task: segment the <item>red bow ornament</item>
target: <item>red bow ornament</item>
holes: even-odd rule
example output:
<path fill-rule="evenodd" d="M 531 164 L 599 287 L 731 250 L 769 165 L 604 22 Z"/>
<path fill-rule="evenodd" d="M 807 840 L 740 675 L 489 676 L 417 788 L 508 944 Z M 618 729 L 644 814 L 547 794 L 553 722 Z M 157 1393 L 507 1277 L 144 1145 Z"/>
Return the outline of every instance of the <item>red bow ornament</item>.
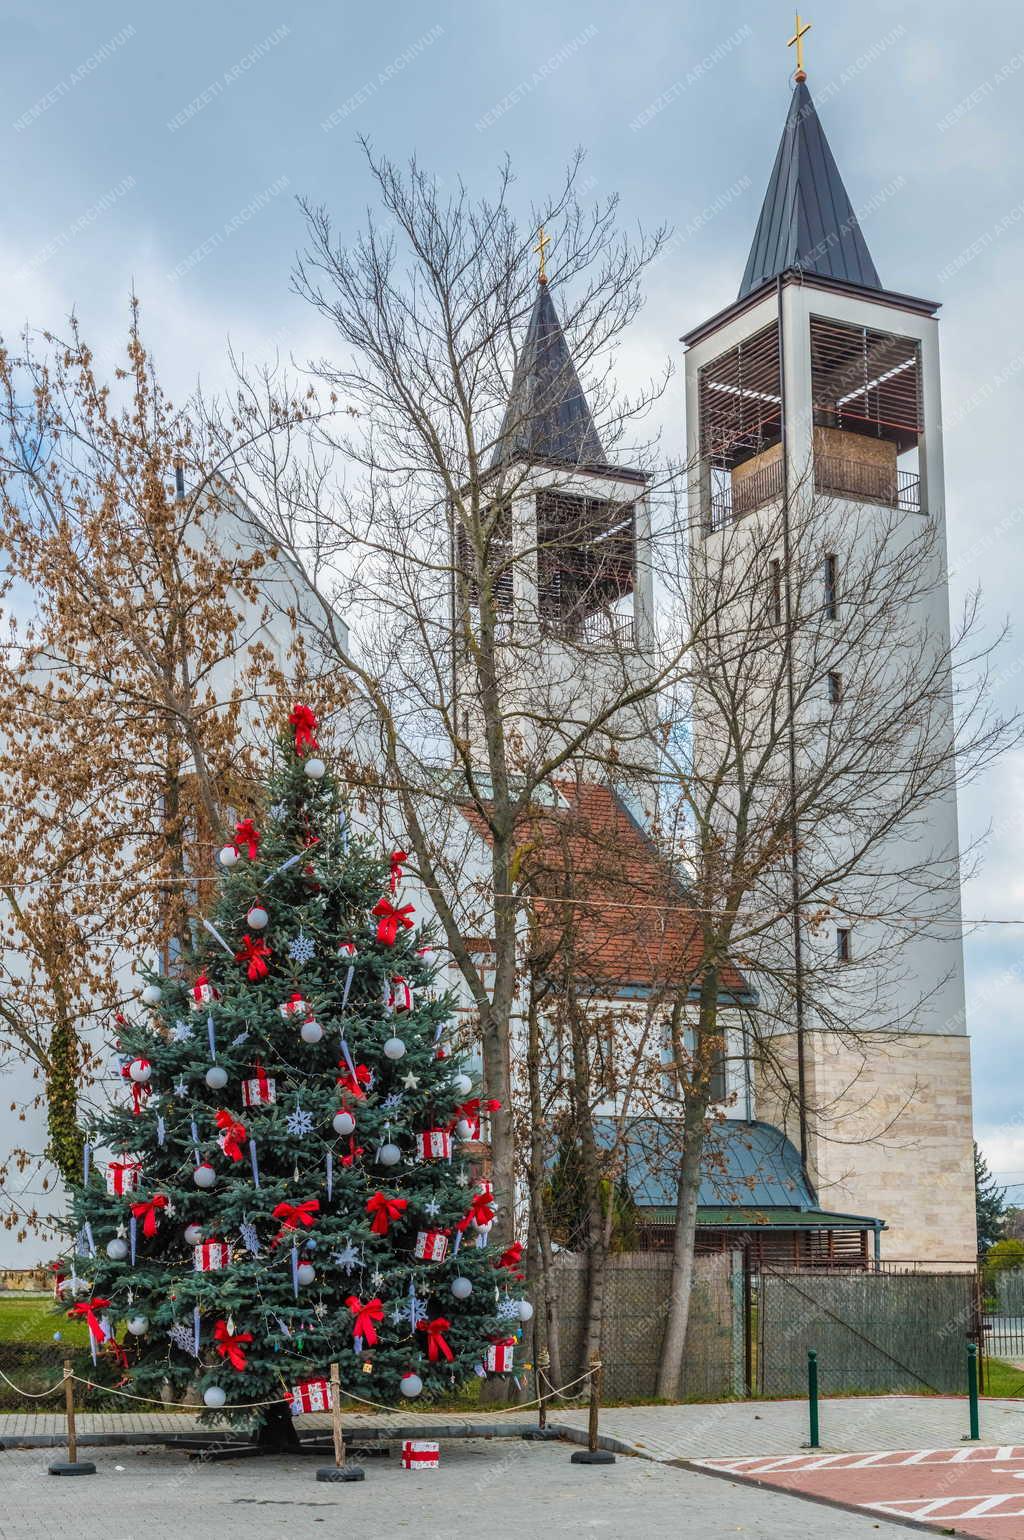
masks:
<path fill-rule="evenodd" d="M 474 1140 L 479 1139 L 481 1128 L 481 1112 L 491 1113 L 500 1110 L 501 1104 L 499 1100 L 492 1098 L 482 1102 L 479 1098 L 472 1098 L 457 1107 L 454 1117 L 449 1125 L 449 1131 L 454 1131 L 459 1121 L 464 1120 L 468 1123 L 470 1130 L 469 1137 Z"/>
<path fill-rule="evenodd" d="M 224 1320 L 220 1320 L 215 1323 L 214 1336 L 218 1352 L 222 1358 L 227 1360 L 236 1371 L 243 1371 L 247 1366 L 245 1351 L 246 1345 L 253 1341 L 253 1334 L 248 1332 L 233 1333 L 229 1330 L 228 1323 Z"/>
<path fill-rule="evenodd" d="M 413 928 L 413 920 L 409 917 L 414 911 L 414 906 L 410 903 L 397 908 L 386 898 L 381 898 L 370 913 L 378 920 L 376 939 L 385 945 L 394 946 L 400 928 L 407 929 Z"/>
<path fill-rule="evenodd" d="M 314 733 L 318 724 L 316 716 L 308 706 L 296 703 L 293 707 L 289 717 L 289 723 L 295 730 L 295 750 L 298 755 L 304 755 L 307 749 L 319 747 Z"/>
<path fill-rule="evenodd" d="M 419 1321 L 418 1329 L 427 1332 L 428 1360 L 432 1362 L 437 1362 L 440 1356 L 451 1363 L 454 1356 L 450 1347 L 443 1334 L 450 1329 L 450 1322 L 447 1318 L 439 1317 L 429 1321 Z"/>
<path fill-rule="evenodd" d="M 408 858 L 407 852 L 400 850 L 394 850 L 390 856 L 390 871 L 389 878 L 391 895 L 396 895 L 403 874 L 402 867 Z"/>
<path fill-rule="evenodd" d="M 349 1153 L 340 1157 L 340 1164 L 345 1167 L 351 1167 L 357 1158 L 361 1157 L 365 1152 L 365 1148 L 361 1146 L 356 1146 L 354 1134 L 349 1139 Z"/>
<path fill-rule="evenodd" d="M 219 1141 L 223 1152 L 234 1162 L 240 1162 L 243 1158 L 243 1145 L 247 1137 L 247 1131 L 244 1124 L 235 1120 L 230 1111 L 221 1108 L 215 1115 L 216 1126 L 221 1130 Z"/>
<path fill-rule="evenodd" d="M 496 1213 L 487 1194 L 478 1194 L 473 1195 L 469 1210 L 465 1217 L 458 1222 L 457 1229 L 463 1233 L 472 1225 L 483 1230 L 495 1221 Z"/>
<path fill-rule="evenodd" d="M 356 1295 L 349 1295 L 344 1302 L 353 1315 L 353 1333 L 357 1352 L 362 1350 L 363 1343 L 371 1347 L 377 1344 L 379 1338 L 375 1326 L 383 1320 L 385 1310 L 379 1297 L 362 1304 Z"/>
<path fill-rule="evenodd" d="M 399 1220 L 408 1206 L 407 1200 L 400 1198 L 389 1198 L 379 1190 L 366 1202 L 366 1212 L 373 1216 L 371 1227 L 372 1234 L 388 1235 L 390 1224 Z"/>
<path fill-rule="evenodd" d="M 369 1087 L 372 1082 L 372 1071 L 364 1064 L 357 1064 L 351 1072 L 344 1076 L 336 1077 L 336 1083 L 344 1091 L 348 1092 L 358 1099 L 365 1099 L 364 1087 Z"/>
<path fill-rule="evenodd" d="M 71 1309 L 69 1315 L 75 1318 L 84 1318 L 88 1326 L 89 1332 L 95 1341 L 101 1343 L 106 1340 L 107 1332 L 103 1325 L 97 1317 L 95 1311 L 110 1307 L 110 1300 L 102 1298 L 95 1298 L 88 1301 L 76 1303 Z"/>
<path fill-rule="evenodd" d="M 131 1212 L 134 1218 L 143 1220 L 142 1232 L 145 1237 L 150 1238 L 156 1235 L 158 1228 L 158 1218 L 159 1212 L 167 1207 L 168 1201 L 167 1197 L 161 1193 L 151 1199 L 137 1202 L 131 1205 Z"/>
<path fill-rule="evenodd" d="M 254 939 L 245 933 L 242 940 L 242 949 L 235 954 L 235 960 L 247 964 L 247 978 L 254 982 L 266 977 L 269 971 L 266 959 L 272 955 L 271 950 L 263 939 Z"/>
<path fill-rule="evenodd" d="M 130 1073 L 130 1064 L 121 1067 L 121 1076 L 129 1084 L 132 1095 L 132 1110 L 134 1117 L 139 1115 L 146 1099 L 151 1094 L 151 1086 L 147 1083 L 140 1083 L 132 1079 Z M 130 1061 L 148 1066 L 150 1061 L 143 1059 Z"/>
<path fill-rule="evenodd" d="M 250 861 L 255 860 L 257 856 L 259 843 L 261 836 L 250 817 L 235 824 L 235 839 L 232 846 L 238 856 L 245 852 Z"/>
<path fill-rule="evenodd" d="M 523 1249 L 522 1243 L 515 1242 L 504 1251 L 495 1265 L 499 1268 L 516 1269 L 521 1261 Z M 517 1277 L 523 1277 L 518 1273 L 513 1274 Z"/>
<path fill-rule="evenodd" d="M 281 1221 L 281 1228 L 271 1244 L 275 1247 L 288 1231 L 312 1227 L 314 1218 L 320 1207 L 319 1200 L 310 1198 L 297 1206 L 284 1201 L 276 1205 L 272 1212 L 272 1217 Z"/>

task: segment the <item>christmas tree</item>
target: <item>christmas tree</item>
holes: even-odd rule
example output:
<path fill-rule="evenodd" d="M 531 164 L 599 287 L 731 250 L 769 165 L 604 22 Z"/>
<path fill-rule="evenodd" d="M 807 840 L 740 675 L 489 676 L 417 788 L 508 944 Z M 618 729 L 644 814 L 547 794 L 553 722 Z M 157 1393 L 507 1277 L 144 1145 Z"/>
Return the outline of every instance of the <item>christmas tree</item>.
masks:
<path fill-rule="evenodd" d="M 448 1394 L 468 1377 L 512 1370 L 514 1340 L 533 1310 L 521 1296 L 518 1245 L 502 1253 L 489 1242 L 494 1196 L 470 1157 L 480 1152 L 481 1101 L 444 1040 L 453 1001 L 430 992 L 437 968 L 401 892 L 404 853 L 382 858 L 351 833 L 339 789 L 319 753 L 313 712 L 295 706 L 260 810 L 241 821 L 222 852 L 217 903 L 196 929 L 203 940 L 175 977 L 145 973 L 138 1022 L 119 1018 L 117 1047 L 124 1092 L 89 1127 L 82 1182 L 71 1196 L 72 1255 L 63 1262 L 63 1308 L 88 1323 L 93 1353 L 116 1357 L 131 1392 L 158 1399 L 167 1383 L 178 1397 L 194 1386 L 206 1404 L 205 1418 L 258 1430 L 267 1444 L 291 1441 L 294 1413 L 328 1405 L 327 1365 L 339 1361 L 343 1392 L 391 1405 L 405 1396 Z"/>

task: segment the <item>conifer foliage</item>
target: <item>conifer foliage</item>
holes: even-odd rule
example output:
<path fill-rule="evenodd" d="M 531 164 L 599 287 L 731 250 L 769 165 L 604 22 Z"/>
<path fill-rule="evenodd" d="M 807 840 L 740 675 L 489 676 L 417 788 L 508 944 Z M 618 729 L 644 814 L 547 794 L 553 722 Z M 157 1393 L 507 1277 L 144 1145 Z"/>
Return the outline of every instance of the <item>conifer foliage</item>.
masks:
<path fill-rule="evenodd" d="M 469 1157 L 479 1151 L 481 1105 L 444 1038 L 453 1002 L 430 991 L 437 970 L 401 890 L 402 852 L 385 860 L 351 834 L 337 784 L 320 757 L 312 711 L 296 706 L 267 788 L 266 806 L 242 820 L 222 853 L 219 897 L 194 956 L 175 978 L 147 975 L 136 1020 L 118 1023 L 118 1066 L 124 1087 L 89 1129 L 83 1180 L 72 1193 L 73 1256 L 64 1263 L 63 1308 L 88 1323 L 95 1352 L 115 1355 L 134 1394 L 159 1397 L 166 1381 L 179 1396 L 194 1384 L 214 1417 L 245 1425 L 278 1421 L 292 1395 L 292 1412 L 323 1404 L 328 1364 L 339 1361 L 343 1391 L 393 1405 L 403 1396 L 446 1393 L 474 1373 L 510 1371 L 520 1323 L 531 1315 L 517 1270 L 518 1246 L 500 1254 L 488 1241 L 494 1198 Z"/>

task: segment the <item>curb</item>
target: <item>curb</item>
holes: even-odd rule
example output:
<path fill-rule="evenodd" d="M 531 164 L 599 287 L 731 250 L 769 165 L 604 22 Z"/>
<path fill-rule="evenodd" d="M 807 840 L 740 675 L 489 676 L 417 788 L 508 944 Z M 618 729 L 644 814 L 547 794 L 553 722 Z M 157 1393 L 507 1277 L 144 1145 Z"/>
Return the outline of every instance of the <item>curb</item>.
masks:
<path fill-rule="evenodd" d="M 524 1432 L 535 1427 L 533 1423 L 504 1425 L 459 1423 L 446 1425 L 413 1423 L 396 1426 L 374 1426 L 345 1429 L 346 1442 L 357 1446 L 407 1439 L 520 1438 Z M 209 1430 L 199 1429 L 190 1432 L 110 1432 L 79 1433 L 77 1442 L 80 1447 L 166 1446 L 173 1449 L 186 1440 L 201 1440 Z M 62 1434 L 30 1434 L 6 1437 L 4 1445 L 8 1451 L 29 1448 L 64 1448 L 68 1442 Z M 573 1430 L 559 1428 L 558 1433 L 574 1442 L 586 1442 L 586 1435 Z M 326 1441 L 330 1436 L 330 1429 L 310 1430 L 309 1440 L 316 1438 Z"/>

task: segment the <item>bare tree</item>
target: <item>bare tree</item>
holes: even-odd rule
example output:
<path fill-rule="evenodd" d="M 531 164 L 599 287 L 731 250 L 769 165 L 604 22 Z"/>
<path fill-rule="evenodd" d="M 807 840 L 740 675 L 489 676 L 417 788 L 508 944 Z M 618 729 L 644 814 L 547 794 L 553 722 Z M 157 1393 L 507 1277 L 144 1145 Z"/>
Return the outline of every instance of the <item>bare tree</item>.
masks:
<path fill-rule="evenodd" d="M 634 600 L 641 568 L 651 559 L 645 522 L 650 446 L 636 440 L 636 427 L 664 382 L 627 399 L 616 391 L 612 371 L 616 344 L 638 311 L 642 270 L 659 251 L 664 233 L 632 243 L 615 232 L 615 199 L 587 212 L 577 199 L 579 161 L 573 162 L 560 193 L 521 224 L 512 211 L 512 174 L 504 167 L 493 200 L 474 202 L 461 186 L 448 195 L 414 164 L 405 172 L 366 152 L 383 214 L 349 249 L 337 245 L 327 210 L 306 206 L 310 247 L 299 263 L 295 286 L 336 329 L 338 357 L 318 361 L 313 372 L 351 419 L 347 434 L 318 430 L 299 443 L 266 438 L 236 462 L 236 478 L 256 521 L 304 572 L 319 650 L 359 691 L 352 718 L 368 785 L 380 791 L 385 821 L 408 848 L 479 1017 L 486 1095 L 503 1105 L 491 1122 L 495 1180 L 506 1195 L 513 1190 L 510 1037 L 527 880 L 521 831 L 524 815 L 550 797 L 550 782 L 568 767 L 588 764 L 596 777 L 650 758 L 657 692 L 673 665 L 637 643 L 650 618 Z M 240 384 L 240 412 L 273 416 L 278 380 L 268 376 Z M 555 231 L 548 274 L 562 311 L 559 325 L 530 254 L 537 228 Z M 472 884 L 465 871 L 467 844 L 483 838 L 489 854 L 486 877 Z M 545 369 L 533 369 L 540 328 Z"/>
<path fill-rule="evenodd" d="M 786 498 L 713 530 L 695 520 L 678 566 L 685 579 L 674 596 L 673 619 L 693 641 L 692 670 L 669 715 L 683 725 L 666 743 L 661 834 L 669 860 L 686 873 L 701 932 L 690 986 L 699 997 L 691 1023 L 691 1066 L 683 1087 L 672 1290 L 661 1359 L 658 1394 L 676 1394 L 688 1319 L 698 1193 L 714 1064 L 728 1018 L 739 1021 L 768 1102 L 805 1148 L 809 1122 L 820 1139 L 837 1138 L 840 1112 L 861 1096 L 855 1073 L 840 1095 L 824 1100 L 806 1075 L 805 1035 L 821 1031 L 868 1064 L 872 1047 L 920 1027 L 926 1015 L 944 1009 L 944 966 L 933 967 L 911 998 L 905 986 L 909 943 L 937 948 L 961 933 L 955 819 L 934 817 L 939 806 L 1020 736 L 1020 718 L 1003 719 L 990 708 L 987 645 L 976 642 L 976 600 L 969 601 L 950 634 L 946 628 L 943 543 L 935 522 L 879 504 L 830 503 L 805 476 Z M 855 949 L 837 955 L 836 928 L 857 936 Z M 877 1122 L 862 1138 L 884 1139 L 889 1129 Z M 904 977 L 898 1009 L 893 985 Z"/>

